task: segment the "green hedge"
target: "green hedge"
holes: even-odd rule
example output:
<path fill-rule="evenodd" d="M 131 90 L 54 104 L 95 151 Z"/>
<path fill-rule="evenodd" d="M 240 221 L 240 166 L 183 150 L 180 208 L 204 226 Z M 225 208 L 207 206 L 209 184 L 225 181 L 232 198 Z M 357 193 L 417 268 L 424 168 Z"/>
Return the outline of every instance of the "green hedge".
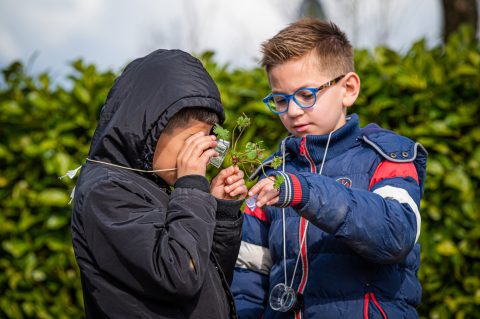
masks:
<path fill-rule="evenodd" d="M 422 318 L 480 318 L 480 218 L 478 190 L 480 183 L 480 45 L 470 29 L 461 29 L 445 46 L 429 49 L 423 41 L 417 43 L 405 54 L 401 55 L 386 48 L 377 48 L 374 52 L 356 51 L 356 66 L 362 81 L 362 92 L 352 111 L 360 115 L 362 125 L 374 122 L 420 141 L 429 151 L 426 191 L 421 210 L 422 216 L 422 263 L 419 275 L 423 286 L 423 303 L 419 310 Z M 79 318 L 83 316 L 80 280 L 71 245 L 69 193 L 75 182 L 57 179 L 68 170 L 76 167 L 84 161 L 95 126 L 99 111 L 116 74 L 112 72 L 101 72 L 79 60 L 72 64 L 73 69 L 67 85 L 53 86 L 49 74 L 29 75 L 21 62 L 15 62 L 3 69 L 4 82 L 0 89 L 0 318 Z M 270 151 L 286 133 L 279 120 L 262 105 L 261 98 L 270 91 L 262 69 L 239 70 L 216 64 L 212 52 L 207 52 L 200 57 L 220 87 L 228 118 L 232 119 L 242 112 L 253 117 L 253 125 L 242 141 L 261 139 Z"/>

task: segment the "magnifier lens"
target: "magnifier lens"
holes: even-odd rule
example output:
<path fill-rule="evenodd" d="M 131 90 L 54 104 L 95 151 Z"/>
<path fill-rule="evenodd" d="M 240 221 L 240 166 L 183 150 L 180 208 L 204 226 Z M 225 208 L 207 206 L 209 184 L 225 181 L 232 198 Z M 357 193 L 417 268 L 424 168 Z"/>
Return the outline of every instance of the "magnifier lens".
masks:
<path fill-rule="evenodd" d="M 227 155 L 230 144 L 230 142 L 225 140 L 219 139 L 217 141 L 217 145 L 214 150 L 220 154 L 216 157 L 212 157 L 209 159 L 209 163 L 213 165 L 217 168 L 219 168 L 222 164 L 224 160 L 226 155 Z"/>
<path fill-rule="evenodd" d="M 296 295 L 295 290 L 291 288 L 282 283 L 278 283 L 272 290 L 270 294 L 269 301 L 270 306 L 273 310 L 281 312 L 287 312 L 291 310 L 295 306 L 296 302 Z"/>

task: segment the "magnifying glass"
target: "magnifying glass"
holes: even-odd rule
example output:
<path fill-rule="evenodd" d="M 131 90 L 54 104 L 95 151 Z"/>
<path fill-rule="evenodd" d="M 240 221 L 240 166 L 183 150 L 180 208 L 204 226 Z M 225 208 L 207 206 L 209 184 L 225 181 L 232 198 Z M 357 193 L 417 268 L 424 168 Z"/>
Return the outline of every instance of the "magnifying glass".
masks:
<path fill-rule="evenodd" d="M 291 312 L 289 311 L 298 312 L 303 306 L 303 295 L 297 294 L 293 288 L 289 287 L 283 283 L 279 283 L 272 289 L 269 298 L 269 303 L 271 308 L 276 311 L 283 312 Z"/>
<path fill-rule="evenodd" d="M 228 152 L 230 142 L 222 139 L 218 139 L 217 141 L 217 145 L 214 150 L 219 154 L 219 155 L 215 157 L 211 157 L 208 162 L 217 168 L 221 166 Z"/>

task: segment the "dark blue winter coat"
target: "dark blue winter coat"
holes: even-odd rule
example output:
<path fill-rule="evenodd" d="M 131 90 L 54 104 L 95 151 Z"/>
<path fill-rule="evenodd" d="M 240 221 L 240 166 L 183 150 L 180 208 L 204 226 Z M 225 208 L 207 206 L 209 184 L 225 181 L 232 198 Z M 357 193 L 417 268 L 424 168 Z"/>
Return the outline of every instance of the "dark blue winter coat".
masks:
<path fill-rule="evenodd" d="M 298 265 L 292 287 L 304 297 L 301 311 L 284 313 L 273 311 L 268 304 L 269 291 L 276 285 L 285 281 L 283 243 L 282 208 L 269 206 L 259 209 L 251 205 L 246 207 L 242 241 L 233 281 L 232 289 L 240 318 L 320 318 L 324 319 L 343 318 L 386 318 L 393 319 L 418 318 L 416 311 L 421 299 L 421 286 L 417 277 L 420 260 L 420 247 L 417 242 L 420 231 L 420 201 L 423 194 L 427 153 L 421 145 L 373 124 L 360 129 L 357 115 L 353 114 L 343 127 L 332 133 L 321 176 L 319 172 L 329 135 L 311 135 L 301 138 L 287 137 L 282 143 L 285 152 L 285 181 L 280 188 L 280 202 L 276 205 L 285 207 L 286 266 L 287 283 L 290 284 L 298 257 Z M 300 246 L 306 229 L 306 239 L 300 252 Z M 269 167 L 267 174 L 280 174 Z M 281 148 L 275 155 L 282 156 Z"/>

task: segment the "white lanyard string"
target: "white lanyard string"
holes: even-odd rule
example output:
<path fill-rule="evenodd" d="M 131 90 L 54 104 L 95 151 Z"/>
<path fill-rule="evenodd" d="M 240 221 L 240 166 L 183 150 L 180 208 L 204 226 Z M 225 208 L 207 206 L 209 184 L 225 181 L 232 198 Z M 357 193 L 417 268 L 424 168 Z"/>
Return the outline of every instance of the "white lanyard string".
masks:
<path fill-rule="evenodd" d="M 106 165 L 124 169 L 141 172 L 150 173 L 160 172 L 171 171 L 177 170 L 177 168 L 162 169 L 156 170 L 145 170 L 137 169 L 119 165 L 101 161 L 100 161 L 87 158 L 85 159 L 90 162 L 98 163 Z"/>
<path fill-rule="evenodd" d="M 285 285 L 287 285 L 286 264 L 286 242 L 285 219 L 285 210 L 286 209 L 282 208 L 282 212 L 283 236 L 283 244 L 284 266 L 284 275 Z M 300 258 L 302 249 L 306 238 L 309 221 L 307 220 L 301 244 L 300 243 L 299 251 L 290 284 L 290 288 L 292 287 L 298 265 Z M 330 141 L 333 131 L 329 133 L 329 134 L 325 150 L 320 169 L 319 175 L 322 175 L 324 165 L 329 146 Z M 283 148 L 283 164 L 282 169 L 285 173 L 285 148 Z M 282 143 L 282 147 L 284 147 L 284 143 Z"/>

